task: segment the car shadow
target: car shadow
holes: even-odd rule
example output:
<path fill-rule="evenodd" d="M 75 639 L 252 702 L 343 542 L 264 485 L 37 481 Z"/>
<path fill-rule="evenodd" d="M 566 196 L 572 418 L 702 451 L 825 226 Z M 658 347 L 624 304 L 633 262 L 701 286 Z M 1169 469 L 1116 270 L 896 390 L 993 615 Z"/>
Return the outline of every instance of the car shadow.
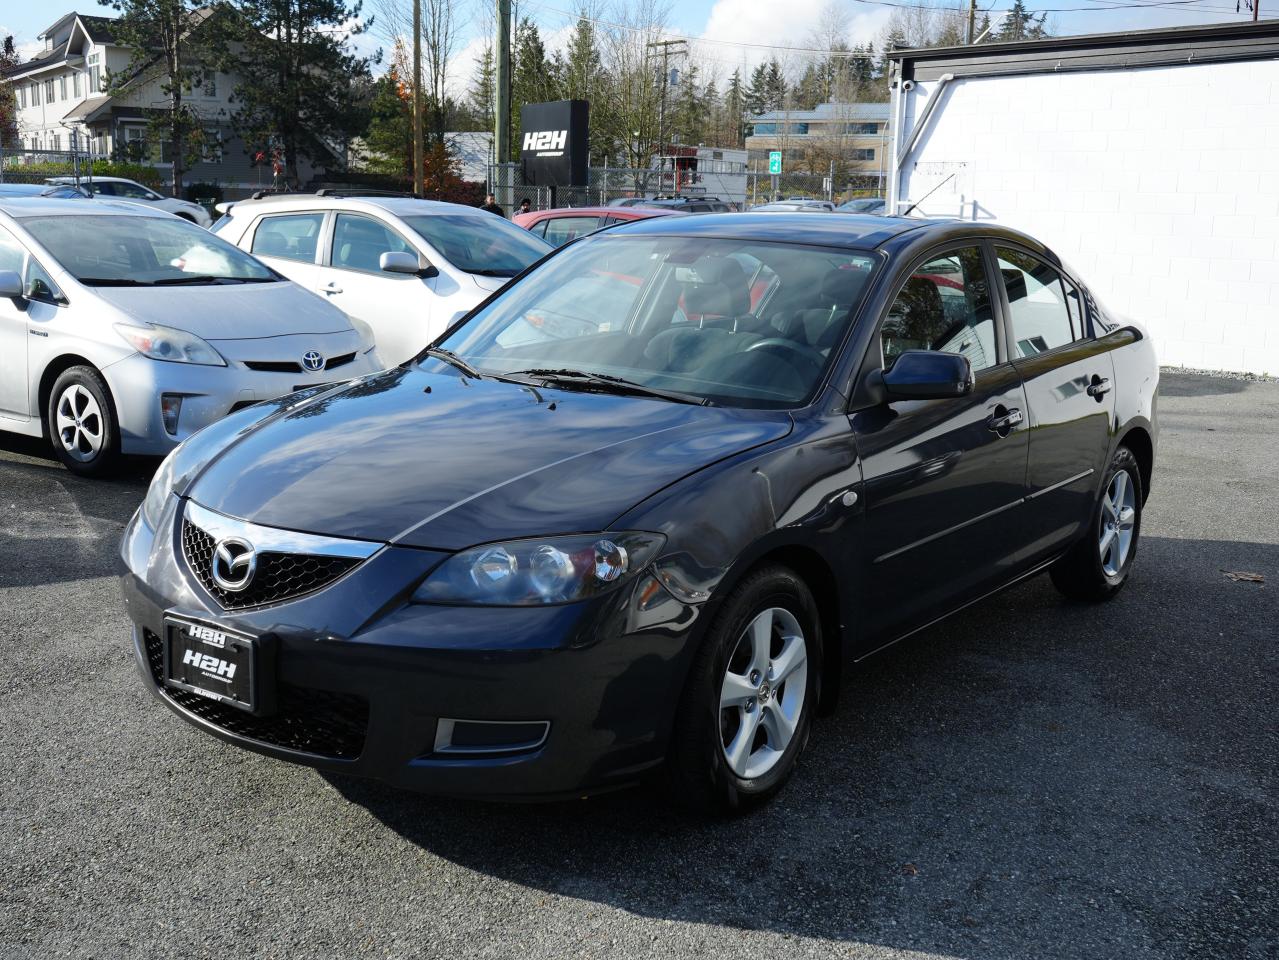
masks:
<path fill-rule="evenodd" d="M 1273 584 L 1279 581 L 1279 546 L 1145 537 L 1141 563 L 1123 594 L 1107 605 L 1063 601 L 1045 576 L 1021 584 L 889 649 L 855 668 L 836 715 L 818 722 L 811 747 L 790 784 L 773 804 L 734 819 L 708 821 L 683 812 L 652 788 L 570 803 L 520 807 L 424 797 L 341 776 L 328 778 L 337 790 L 408 841 L 480 874 L 650 917 L 981 958 L 1120 955 L 1136 942 L 1172 954 L 1187 936 L 1248 956 L 1249 906 L 1226 896 L 1255 852 L 1234 818 L 1258 818 L 1257 802 L 1275 758 L 1262 749 L 1245 758 L 1220 746 L 1247 741 L 1274 723 L 1266 697 L 1255 695 L 1262 672 L 1273 669 Z M 1268 584 L 1231 581 L 1222 571 L 1262 572 Z"/>
<path fill-rule="evenodd" d="M 124 527 L 141 502 L 159 461 L 153 458 L 126 458 L 114 476 L 104 479 L 86 479 L 71 473 L 55 458 L 44 440 L 0 433 L 0 587 L 18 587 L 69 582 L 114 574 L 116 551 Z"/>

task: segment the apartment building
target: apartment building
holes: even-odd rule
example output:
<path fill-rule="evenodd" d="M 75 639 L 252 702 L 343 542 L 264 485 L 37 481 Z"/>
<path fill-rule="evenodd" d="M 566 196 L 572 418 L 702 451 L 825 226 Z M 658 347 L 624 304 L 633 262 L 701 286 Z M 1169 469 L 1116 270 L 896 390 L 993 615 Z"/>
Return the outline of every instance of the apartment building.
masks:
<path fill-rule="evenodd" d="M 44 48 L 28 61 L 6 70 L 2 80 L 15 88 L 20 146 L 28 150 L 69 151 L 75 144 L 81 152 L 100 157 L 148 163 L 168 173 L 172 165 L 167 142 L 155 143 L 148 133 L 148 119 L 167 103 L 159 76 L 143 71 L 123 90 L 113 95 L 105 92 L 108 76 L 128 71 L 133 51 L 115 41 L 112 18 L 71 13 L 64 15 L 39 36 Z M 255 163 L 253 156 L 262 146 L 249 150 L 230 127 L 235 76 L 209 69 L 199 84 L 183 96 L 204 121 L 205 140 L 200 159 L 184 172 L 185 183 L 216 182 L 226 187 L 248 190 L 271 184 L 270 164 Z M 306 166 L 300 171 L 305 180 L 315 172 Z"/>
<path fill-rule="evenodd" d="M 780 110 L 759 114 L 749 120 L 745 144 L 752 165 L 766 164 L 770 151 L 782 151 L 784 171 L 795 173 L 826 174 L 832 159 L 848 176 L 883 180 L 887 169 L 890 134 L 890 105 L 886 103 L 820 103 L 812 110 Z"/>

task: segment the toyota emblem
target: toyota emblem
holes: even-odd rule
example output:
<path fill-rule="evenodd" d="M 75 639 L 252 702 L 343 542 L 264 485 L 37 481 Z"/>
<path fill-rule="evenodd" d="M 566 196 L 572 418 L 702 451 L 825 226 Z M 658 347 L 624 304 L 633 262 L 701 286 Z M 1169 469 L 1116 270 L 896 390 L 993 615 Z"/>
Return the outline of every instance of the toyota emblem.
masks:
<path fill-rule="evenodd" d="M 221 540 L 216 544 L 212 561 L 212 578 L 219 587 L 229 592 L 241 592 L 249 586 L 255 574 L 257 557 L 255 549 L 248 541 L 233 536 Z"/>
<path fill-rule="evenodd" d="M 317 372 L 323 369 L 325 364 L 325 359 L 318 351 L 312 350 L 305 353 L 301 359 L 301 364 L 304 370 L 311 372 Z"/>

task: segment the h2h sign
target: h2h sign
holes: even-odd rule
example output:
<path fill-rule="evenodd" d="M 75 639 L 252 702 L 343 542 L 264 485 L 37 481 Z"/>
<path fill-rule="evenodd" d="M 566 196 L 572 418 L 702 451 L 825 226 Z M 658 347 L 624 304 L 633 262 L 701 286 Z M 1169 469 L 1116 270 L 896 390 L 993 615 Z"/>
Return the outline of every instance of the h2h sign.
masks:
<path fill-rule="evenodd" d="M 560 186 L 587 186 L 587 170 L 589 155 L 589 102 L 582 100 L 567 100 L 547 103 L 527 104 L 521 108 L 521 160 L 525 184 L 533 185 Z"/>
<path fill-rule="evenodd" d="M 782 151 L 769 151 L 769 167 L 768 171 L 770 175 L 778 175 L 782 173 Z"/>

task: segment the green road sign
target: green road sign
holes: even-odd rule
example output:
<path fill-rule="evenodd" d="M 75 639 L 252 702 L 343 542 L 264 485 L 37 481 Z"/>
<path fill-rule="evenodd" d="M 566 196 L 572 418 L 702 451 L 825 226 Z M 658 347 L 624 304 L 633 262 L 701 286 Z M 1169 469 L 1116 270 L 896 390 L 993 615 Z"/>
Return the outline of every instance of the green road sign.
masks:
<path fill-rule="evenodd" d="M 769 175 L 779 175 L 782 171 L 782 151 L 770 151 L 769 156 Z"/>

